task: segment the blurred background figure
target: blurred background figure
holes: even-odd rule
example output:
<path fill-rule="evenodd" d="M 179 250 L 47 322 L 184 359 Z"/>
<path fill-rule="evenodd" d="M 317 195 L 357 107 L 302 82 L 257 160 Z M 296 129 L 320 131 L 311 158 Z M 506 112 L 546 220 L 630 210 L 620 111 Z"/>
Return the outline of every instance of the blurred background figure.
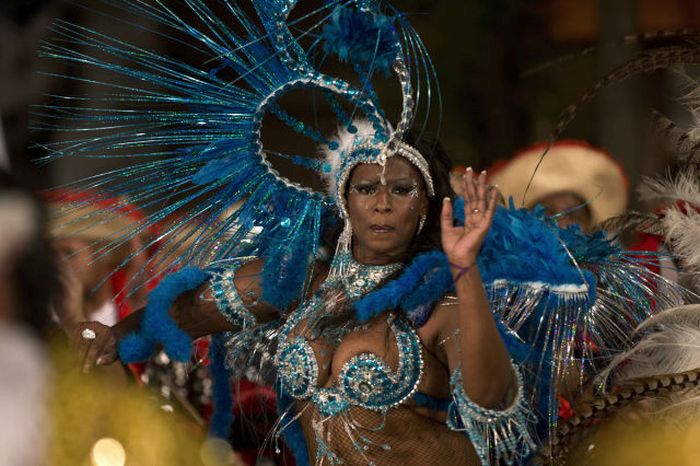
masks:
<path fill-rule="evenodd" d="M 194 246 L 195 237 L 183 231 L 169 248 L 160 248 L 157 240 L 160 230 L 168 231 L 168 224 L 144 230 L 137 236 L 113 250 L 108 248 L 111 241 L 139 228 L 146 214 L 125 200 L 112 199 L 99 192 L 58 189 L 45 194 L 50 215 L 49 234 L 59 258 L 61 283 L 63 287 L 61 302 L 55 308 L 57 318 L 68 335 L 75 339 L 81 339 L 81 322 L 96 321 L 111 326 L 145 305 L 147 295 L 160 277 L 159 265 L 171 255 L 180 256 Z M 190 364 L 175 363 L 162 351 L 146 363 L 127 365 L 134 377 L 126 377 L 122 365 L 95 368 L 101 377 L 109 377 L 111 385 L 125 388 L 133 382 L 146 386 L 146 393 L 155 394 L 159 403 L 166 409 L 182 413 L 199 429 L 205 428 L 212 412 L 212 382 L 208 368 L 209 339 L 200 339 L 197 343 L 197 353 Z M 264 448 L 266 427 L 276 421 L 275 395 L 272 390 L 250 383 L 240 385 L 235 395 L 234 413 L 236 420 L 230 440 L 245 464 L 274 464 L 273 456 L 284 458 L 286 453 L 276 456 L 270 443 Z"/>
<path fill-rule="evenodd" d="M 565 140 L 553 144 L 540 164 L 541 157 L 547 147 L 546 143 L 535 144 L 517 153 L 511 160 L 494 164 L 489 170 L 490 183 L 497 185 L 506 199 L 512 197 L 516 206 L 532 208 L 539 204 L 544 206 L 546 214 L 555 218 L 562 228 L 576 223 L 585 231 L 589 231 L 607 219 L 621 214 L 627 209 L 628 195 L 628 183 L 623 169 L 607 152 L 593 147 L 584 141 Z"/>
<path fill-rule="evenodd" d="M 45 235 L 45 216 L 39 198 L 5 171 L 0 171 L 0 414 L 0 465 L 41 465 L 46 448 L 46 406 L 48 370 L 47 358 L 42 341 L 47 334 L 51 299 L 56 289 L 56 277 L 52 254 Z"/>
<path fill-rule="evenodd" d="M 64 289 L 64 301 L 56 310 L 59 320 L 64 328 L 68 329 L 78 322 L 90 320 L 112 325 L 135 310 L 145 305 L 147 293 L 150 289 L 149 277 L 144 274 L 146 262 L 156 252 L 156 245 L 148 247 L 158 235 L 157 228 L 144 229 L 140 234 L 116 248 L 108 248 L 109 242 L 139 228 L 139 221 L 143 219 L 145 214 L 124 200 L 118 203 L 94 192 L 59 190 L 50 192 L 46 195 L 50 216 L 49 233 L 59 255 Z M 115 203 L 119 205 L 118 211 L 114 207 Z"/>
<path fill-rule="evenodd" d="M 219 466 L 242 464 L 227 442 L 206 440 L 203 429 L 187 417 L 172 413 L 167 404 L 136 388 L 114 383 L 114 377 L 101 371 L 87 376 L 80 371 L 81 361 L 60 337 L 51 313 L 67 315 L 60 307 L 70 302 L 71 288 L 63 288 L 66 273 L 86 281 L 99 280 L 99 274 L 109 270 L 109 261 L 93 270 L 85 271 L 71 268 L 77 263 L 74 258 L 57 260 L 53 243 L 68 240 L 50 238 L 47 210 L 40 197 L 7 172 L 0 170 L 0 414 L 0 465 L 5 466 L 123 466 L 127 464 L 151 464 Z M 50 234 L 55 237 L 54 225 Z M 75 241 L 86 241 L 83 236 Z"/>

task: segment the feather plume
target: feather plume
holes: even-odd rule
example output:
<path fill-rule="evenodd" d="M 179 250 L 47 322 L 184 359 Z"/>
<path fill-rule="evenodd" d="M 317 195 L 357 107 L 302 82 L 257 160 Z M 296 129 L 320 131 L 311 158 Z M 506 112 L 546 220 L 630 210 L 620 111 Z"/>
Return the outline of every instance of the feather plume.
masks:
<path fill-rule="evenodd" d="M 651 201 L 679 201 L 686 202 L 690 204 L 696 204 L 700 203 L 700 173 L 695 167 L 688 167 L 687 169 L 680 172 L 673 179 L 669 176 L 663 177 L 647 177 L 643 178 L 643 182 L 638 192 L 641 199 Z"/>
<path fill-rule="evenodd" d="M 654 328 L 662 328 L 669 325 L 686 325 L 700 329 L 700 304 L 693 304 L 667 309 L 649 318 L 640 324 L 634 333 L 646 332 Z"/>
<path fill-rule="evenodd" d="M 692 209 L 688 209 L 685 213 L 678 208 L 674 207 L 667 210 L 663 221 L 667 234 L 666 239 L 674 253 L 680 260 L 685 270 L 694 275 L 695 286 L 700 286 L 700 213 Z"/>
<path fill-rule="evenodd" d="M 600 92 L 611 84 L 623 81 L 633 76 L 644 73 L 650 73 L 662 69 L 667 69 L 683 64 L 700 64 L 700 49 L 694 44 L 686 45 L 664 46 L 644 51 L 632 59 L 610 72 L 585 91 L 576 102 L 564 109 L 559 118 L 550 139 L 555 142 L 576 116 L 581 108 L 595 98 Z"/>
<path fill-rule="evenodd" d="M 700 304 L 676 307 L 665 311 L 643 323 L 638 328 L 636 333 L 642 335 L 639 341 L 629 350 L 616 356 L 606 368 L 599 374 L 599 380 L 604 381 L 614 374 L 614 384 L 619 385 L 624 385 L 634 380 L 666 374 L 679 373 L 700 368 Z"/>
<path fill-rule="evenodd" d="M 697 117 L 692 107 L 688 107 L 693 115 L 694 126 L 686 130 L 677 126 L 672 120 L 655 110 L 652 110 L 652 117 L 657 132 L 664 136 L 670 145 L 677 158 L 682 161 L 689 162 L 694 159 L 697 155 L 700 155 L 700 121 Z"/>
<path fill-rule="evenodd" d="M 319 151 L 331 169 L 326 173 L 322 173 L 325 182 L 329 193 L 335 193 L 337 188 L 337 180 L 336 176 L 342 162 L 342 154 L 350 150 L 354 142 L 359 138 L 366 138 L 373 137 L 375 133 L 372 123 L 365 119 L 355 119 L 352 124 L 356 130 L 354 133 L 344 126 L 339 126 L 336 136 L 331 140 L 339 145 L 335 150 L 329 149 L 328 144 L 324 144 L 319 147 Z"/>
<path fill-rule="evenodd" d="M 378 71 L 388 76 L 391 70 L 391 66 L 398 55 L 399 51 L 396 31 L 392 23 L 394 19 L 381 14 L 370 14 L 350 8 L 337 8 L 334 12 L 329 23 L 323 27 L 322 32 L 324 51 L 337 55 L 341 62 L 362 66 L 368 72 Z"/>
<path fill-rule="evenodd" d="M 664 233 L 663 225 L 659 217 L 652 213 L 633 210 L 622 215 L 610 218 L 600 224 L 600 229 L 606 231 L 618 232 L 627 231 L 639 231 L 653 235 L 662 236 Z"/>

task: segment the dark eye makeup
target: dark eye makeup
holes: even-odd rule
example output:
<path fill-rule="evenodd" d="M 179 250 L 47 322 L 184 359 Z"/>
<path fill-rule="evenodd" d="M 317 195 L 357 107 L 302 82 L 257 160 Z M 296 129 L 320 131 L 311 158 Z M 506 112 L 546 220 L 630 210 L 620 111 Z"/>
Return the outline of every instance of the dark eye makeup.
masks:
<path fill-rule="evenodd" d="M 418 191 L 418 184 L 414 181 L 398 181 L 388 183 L 388 189 L 390 194 L 400 197 L 407 197 L 416 195 Z M 362 182 L 354 184 L 350 184 L 350 190 L 361 195 L 371 196 L 376 194 L 382 184 L 378 182 Z"/>

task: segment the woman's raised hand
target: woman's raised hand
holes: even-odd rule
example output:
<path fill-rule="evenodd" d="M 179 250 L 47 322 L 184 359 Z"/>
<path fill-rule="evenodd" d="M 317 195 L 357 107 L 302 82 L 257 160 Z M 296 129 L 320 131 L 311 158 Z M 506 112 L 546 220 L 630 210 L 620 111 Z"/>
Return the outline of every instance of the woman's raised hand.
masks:
<path fill-rule="evenodd" d="M 443 249 L 454 269 L 466 269 L 474 265 L 481 246 L 492 223 L 496 207 L 497 190 L 489 188 L 486 183 L 486 172 L 484 171 L 476 178 L 470 167 L 463 178 L 464 206 L 464 226 L 455 226 L 453 220 L 453 208 L 450 199 L 446 197 L 443 202 L 441 218 L 441 235 Z"/>

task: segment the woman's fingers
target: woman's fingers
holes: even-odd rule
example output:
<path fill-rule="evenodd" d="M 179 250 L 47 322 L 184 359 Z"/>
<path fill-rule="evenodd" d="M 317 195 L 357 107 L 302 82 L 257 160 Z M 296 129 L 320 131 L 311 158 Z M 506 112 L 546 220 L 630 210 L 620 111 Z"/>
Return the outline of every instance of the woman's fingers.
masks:
<path fill-rule="evenodd" d="M 473 220 L 473 210 L 477 208 L 476 206 L 477 196 L 476 192 L 474 174 L 472 168 L 468 167 L 465 173 L 464 180 L 464 193 L 465 201 L 464 205 L 465 211 L 465 225 L 470 224 Z"/>
<path fill-rule="evenodd" d="M 464 177 L 463 184 L 465 203 L 465 225 L 470 225 L 474 226 L 480 224 L 485 217 L 488 208 L 490 203 L 490 191 L 486 183 L 487 171 L 482 171 L 477 177 L 471 168 L 468 168 Z"/>
<path fill-rule="evenodd" d="M 486 171 L 482 171 L 479 175 L 477 181 L 476 191 L 477 199 L 477 206 L 476 208 L 480 210 L 480 213 L 485 214 L 485 211 L 488 204 L 487 196 L 486 181 Z"/>
<path fill-rule="evenodd" d="M 72 329 L 69 333 L 71 339 L 77 348 L 79 360 L 82 366 L 82 370 L 87 373 L 97 364 L 110 364 L 116 360 L 116 338 L 111 328 L 97 322 L 81 322 Z"/>
<path fill-rule="evenodd" d="M 93 342 L 89 349 L 83 362 L 83 372 L 89 372 L 94 366 L 107 364 L 114 362 L 116 354 L 116 344 L 104 334 Z"/>
<path fill-rule="evenodd" d="M 449 229 L 453 228 L 453 209 L 451 201 L 449 197 L 445 197 L 443 200 L 440 219 L 441 229 L 444 233 L 450 230 Z"/>

